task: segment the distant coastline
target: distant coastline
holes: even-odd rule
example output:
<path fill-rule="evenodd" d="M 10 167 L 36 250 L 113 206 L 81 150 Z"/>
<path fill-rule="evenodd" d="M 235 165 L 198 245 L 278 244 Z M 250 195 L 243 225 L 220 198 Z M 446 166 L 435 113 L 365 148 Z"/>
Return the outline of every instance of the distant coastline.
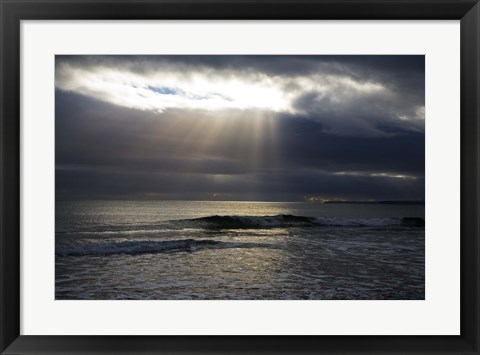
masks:
<path fill-rule="evenodd" d="M 359 201 L 337 200 L 332 200 L 330 201 L 325 201 L 322 203 L 329 204 L 374 204 L 395 205 L 424 205 L 426 201 L 394 201 L 390 200 L 384 201 Z"/>

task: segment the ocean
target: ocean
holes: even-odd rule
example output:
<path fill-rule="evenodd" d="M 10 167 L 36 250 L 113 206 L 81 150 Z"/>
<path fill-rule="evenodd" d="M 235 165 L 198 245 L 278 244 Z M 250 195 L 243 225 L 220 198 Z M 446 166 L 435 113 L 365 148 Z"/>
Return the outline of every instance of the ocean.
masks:
<path fill-rule="evenodd" d="M 266 202 L 172 201 L 56 201 L 55 259 L 55 299 L 60 300 L 308 300 L 419 300 L 425 299 L 425 249 L 424 206 L 396 204 L 346 204 Z"/>

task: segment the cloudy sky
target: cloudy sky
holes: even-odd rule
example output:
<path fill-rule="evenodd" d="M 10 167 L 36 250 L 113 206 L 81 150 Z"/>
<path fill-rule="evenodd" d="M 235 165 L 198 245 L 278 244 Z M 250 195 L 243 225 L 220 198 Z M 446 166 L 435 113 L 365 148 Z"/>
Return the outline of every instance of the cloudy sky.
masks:
<path fill-rule="evenodd" d="M 321 201 L 336 199 L 359 200 L 424 200 L 425 86 L 423 56 L 56 56 L 56 199 L 139 199 Z"/>

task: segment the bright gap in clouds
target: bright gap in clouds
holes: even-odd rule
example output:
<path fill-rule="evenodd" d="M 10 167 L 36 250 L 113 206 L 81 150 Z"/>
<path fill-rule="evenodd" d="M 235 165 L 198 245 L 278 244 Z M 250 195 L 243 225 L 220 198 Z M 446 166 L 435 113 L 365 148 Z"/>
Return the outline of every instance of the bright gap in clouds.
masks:
<path fill-rule="evenodd" d="M 160 114 L 177 110 L 187 114 L 195 111 L 199 114 L 208 113 L 212 117 L 219 115 L 225 119 L 238 114 L 245 114 L 245 120 L 252 116 L 290 117 L 319 123 L 323 131 L 331 135 L 380 137 L 409 132 L 424 132 L 425 111 L 421 77 L 411 73 L 408 66 L 395 70 L 389 67 L 378 67 L 376 61 L 365 67 L 341 62 L 343 57 L 331 64 L 328 56 L 308 57 L 273 56 L 269 57 L 229 56 L 207 57 L 198 56 L 183 58 L 163 56 L 146 58 L 133 56 L 129 58 L 123 57 L 82 56 L 60 57 L 56 60 L 56 89 L 89 97 L 121 107 Z"/>
<path fill-rule="evenodd" d="M 169 108 L 214 110 L 233 109 L 264 109 L 276 112 L 283 111 L 290 111 L 291 96 L 282 90 L 281 85 L 270 78 L 262 78 L 256 81 L 244 80 L 240 77 L 209 77 L 203 73 L 188 74 L 176 72 L 158 72 L 152 75 L 144 76 L 131 72 L 105 68 L 97 68 L 93 70 L 86 70 L 67 66 L 60 69 L 56 84 L 57 88 L 78 93 L 130 108 L 155 111 L 160 113 Z"/>
<path fill-rule="evenodd" d="M 401 174 L 396 173 L 378 172 L 370 172 L 372 173 L 366 172 L 344 171 L 340 171 L 342 172 L 338 172 L 334 173 L 334 175 L 343 176 L 348 176 L 369 177 L 379 177 L 395 179 L 410 180 L 408 179 L 415 180 L 419 178 L 416 176 Z"/>

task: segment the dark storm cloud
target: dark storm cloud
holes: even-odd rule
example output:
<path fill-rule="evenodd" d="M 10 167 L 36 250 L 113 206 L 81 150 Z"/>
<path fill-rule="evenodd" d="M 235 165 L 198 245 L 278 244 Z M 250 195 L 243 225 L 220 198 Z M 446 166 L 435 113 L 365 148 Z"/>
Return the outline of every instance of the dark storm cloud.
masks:
<path fill-rule="evenodd" d="M 277 172 L 266 172 L 262 174 L 249 174 L 245 176 L 233 176 L 225 181 L 220 181 L 209 175 L 162 174 L 85 170 L 65 170 L 59 169 L 56 175 L 56 182 L 57 198 L 91 199 L 96 198 L 145 198 L 182 199 L 188 198 L 209 200 L 213 198 L 221 199 L 250 200 L 298 201 L 313 196 L 320 196 L 324 198 L 338 198 L 364 200 L 370 199 L 385 200 L 397 199 L 402 200 L 416 200 L 424 194 L 424 179 L 394 181 L 386 177 L 334 176 L 327 174 L 310 174 L 306 172 L 291 173 L 287 171 Z"/>
<path fill-rule="evenodd" d="M 58 198 L 151 198 L 168 199 L 299 200 L 313 196 L 325 198 L 423 200 L 424 192 L 424 58 L 420 56 L 181 56 L 144 57 L 70 56 L 57 58 L 56 123 L 56 189 Z M 128 105 L 100 89 L 106 79 L 112 78 L 121 82 L 119 91 L 147 85 L 138 95 L 140 102 L 145 94 L 177 96 L 181 90 L 156 84 L 149 88 L 148 83 L 136 79 L 155 75 L 159 69 L 180 72 L 185 78 L 198 73 L 217 81 L 238 78 L 247 82 L 259 78 L 286 92 L 291 99 L 291 107 L 286 110 L 259 106 L 233 107 L 218 94 L 212 103 L 224 102 L 213 110 L 202 106 L 191 108 L 183 106 L 185 100 L 207 100 L 199 94 L 185 95 L 160 111 L 155 109 L 155 99 L 146 106 L 138 106 L 135 94 Z M 81 74 L 109 69 L 114 70 L 87 88 L 72 68 L 81 68 Z M 130 76 L 122 76 L 124 72 L 137 75 L 130 81 Z M 312 78 L 322 78 L 317 87 Z M 151 96 L 160 99 L 165 96 Z"/>
<path fill-rule="evenodd" d="M 424 166 L 424 133 L 408 132 L 390 136 L 362 137 L 335 136 L 324 132 L 323 126 L 314 121 L 305 118 L 277 117 L 272 127 L 266 127 L 265 136 L 258 142 L 253 142 L 255 132 L 248 130 L 241 132 L 249 113 L 243 113 L 238 118 L 225 112 L 226 118 L 203 117 L 201 112 L 190 113 L 184 112 L 181 118 L 176 117 L 179 113 L 166 113 L 162 119 L 145 118 L 135 110 L 127 110 L 86 98 L 70 94 L 57 93 L 57 113 L 66 117 L 57 123 L 57 164 L 84 164 L 104 166 L 128 166 L 138 170 L 181 170 L 185 172 L 226 173 L 241 173 L 251 163 L 250 158 L 255 155 L 257 166 L 267 167 L 281 163 L 283 167 L 291 169 L 311 167 L 334 171 L 354 170 L 359 171 L 386 171 L 409 174 L 423 174 Z M 221 133 L 211 141 L 208 137 L 208 128 L 222 120 Z M 79 109 L 68 113 L 71 99 L 87 109 L 86 115 Z M 235 132 L 234 139 L 226 134 Z M 196 126 L 207 127 L 196 130 Z M 275 155 L 281 162 L 274 160 Z"/>

